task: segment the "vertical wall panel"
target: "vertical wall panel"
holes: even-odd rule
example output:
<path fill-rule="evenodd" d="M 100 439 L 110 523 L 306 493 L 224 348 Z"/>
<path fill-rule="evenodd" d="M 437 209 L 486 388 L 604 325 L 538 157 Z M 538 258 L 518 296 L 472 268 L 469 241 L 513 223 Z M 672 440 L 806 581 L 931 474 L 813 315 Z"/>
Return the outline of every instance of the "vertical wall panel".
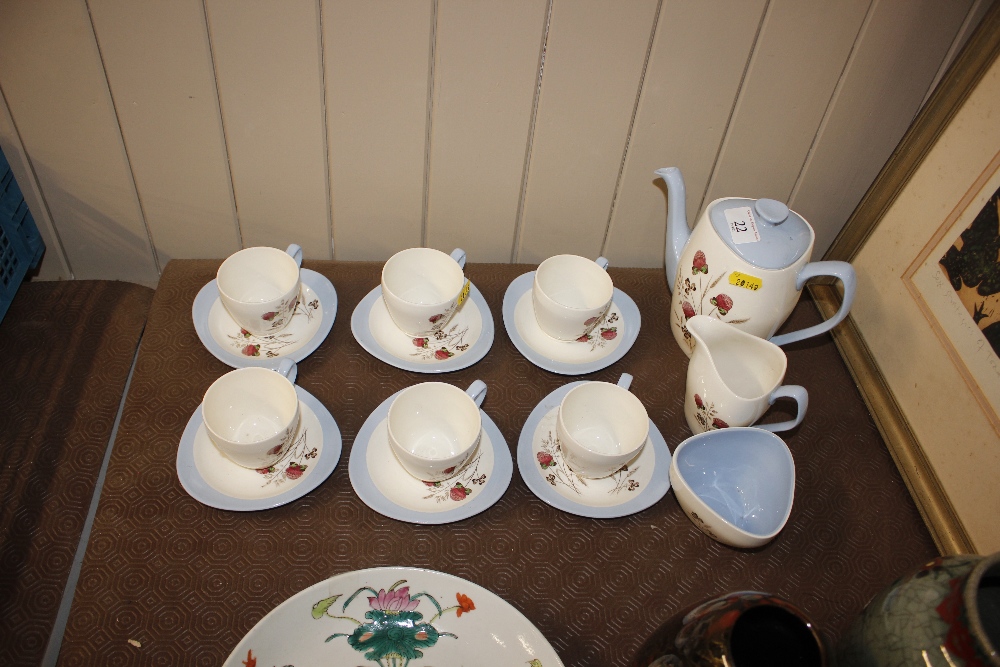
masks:
<path fill-rule="evenodd" d="M 278 3 L 261 0 L 207 0 L 207 13 L 238 216 L 244 246 L 266 245 L 283 248 L 293 242 L 301 245 L 307 258 L 325 259 L 330 257 L 329 203 L 326 164 L 319 6 L 315 0 L 288 0 Z"/>
<path fill-rule="evenodd" d="M 63 1 L 5 2 L 0 31 L 0 85 L 60 235 L 74 275 L 77 279 L 108 278 L 155 284 L 159 276 L 142 217 L 88 13 L 84 0 Z"/>
<path fill-rule="evenodd" d="M 383 0 L 379 2 L 356 2 L 352 0 L 323 0 L 323 25 L 333 210 L 336 259 L 385 260 L 395 251 L 421 244 L 424 207 L 424 180 L 432 14 L 432 0 Z"/>
<path fill-rule="evenodd" d="M 836 3 L 804 3 L 799 0 L 771 0 L 708 191 L 701 200 L 701 209 L 718 197 L 740 196 L 788 201 L 867 12 L 871 0 L 842 0 Z M 688 193 L 697 200 L 702 191 Z"/>
<path fill-rule="evenodd" d="M 435 76 L 427 230 L 427 245 L 448 251 L 457 246 L 466 249 L 471 261 L 509 262 L 511 255 L 542 42 L 547 12 L 547 0 L 512 0 L 499 3 L 488 0 L 440 0 L 438 9 Z"/>
<path fill-rule="evenodd" d="M 689 219 L 695 215 L 713 167 L 766 4 L 765 0 L 721 0 L 693 3 L 683 0 L 674 0 L 663 4 L 614 212 L 605 253 L 615 264 L 633 266 L 662 266 L 664 261 L 666 200 L 663 183 L 652 174 L 655 169 L 672 165 L 682 168 L 688 190 L 687 207 Z"/>
<path fill-rule="evenodd" d="M 934 76 L 970 6 L 969 0 L 950 2 L 936 0 L 876 0 L 822 127 L 802 176 L 789 204 L 813 224 L 817 235 L 814 256 L 822 256 L 886 161 L 916 114 Z"/>
<path fill-rule="evenodd" d="M 595 257 L 602 248 L 657 7 L 657 0 L 636 0 L 626 3 L 607 3 L 596 0 L 558 0 L 553 6 L 524 206 L 518 261 L 538 262 L 553 254 L 568 253 Z"/>
<path fill-rule="evenodd" d="M 202 0 L 138 3 L 127 0 L 90 0 L 89 6 L 135 180 L 158 258 L 163 264 L 171 258 L 201 258 L 224 257 L 239 249 L 240 245 L 220 113 Z"/>
<path fill-rule="evenodd" d="M 5 101 L 0 90 L 0 145 L 39 231 L 46 248 L 37 270 L 36 277 L 40 280 L 67 280 L 73 277 L 64 251 L 57 235 L 32 167 L 17 132 Z"/>

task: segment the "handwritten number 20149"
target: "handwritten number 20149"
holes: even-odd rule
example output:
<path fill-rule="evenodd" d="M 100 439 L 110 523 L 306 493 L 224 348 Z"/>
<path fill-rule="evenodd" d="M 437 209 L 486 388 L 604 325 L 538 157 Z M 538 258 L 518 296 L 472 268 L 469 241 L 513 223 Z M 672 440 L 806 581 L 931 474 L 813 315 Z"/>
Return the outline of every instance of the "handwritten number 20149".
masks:
<path fill-rule="evenodd" d="M 747 279 L 739 278 L 735 282 L 736 285 L 742 287 L 750 289 L 754 291 L 759 289 L 760 285 L 755 282 L 751 282 L 746 280 Z"/>

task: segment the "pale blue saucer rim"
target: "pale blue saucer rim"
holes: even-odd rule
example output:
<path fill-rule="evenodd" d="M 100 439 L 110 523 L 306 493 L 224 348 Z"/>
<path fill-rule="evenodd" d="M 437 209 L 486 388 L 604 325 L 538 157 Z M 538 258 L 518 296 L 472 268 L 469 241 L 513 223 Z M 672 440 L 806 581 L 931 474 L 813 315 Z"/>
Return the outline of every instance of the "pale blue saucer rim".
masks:
<path fill-rule="evenodd" d="M 504 325 L 510 339 L 518 350 L 528 361 L 545 370 L 562 375 L 583 375 L 601 370 L 613 364 L 625 356 L 637 339 L 641 324 L 641 317 L 638 307 L 632 299 L 618 288 L 614 288 L 612 300 L 618 307 L 625 322 L 625 333 L 618 347 L 605 357 L 589 362 L 578 364 L 562 362 L 550 358 L 534 350 L 521 336 L 517 329 L 514 317 L 516 306 L 522 295 L 532 288 L 535 272 L 531 271 L 520 276 L 512 281 L 505 292 L 502 310 Z"/>
<path fill-rule="evenodd" d="M 375 339 L 369 328 L 369 315 L 375 303 L 382 294 L 381 285 L 377 286 L 362 299 L 352 313 L 351 322 L 352 334 L 361 347 L 374 357 L 392 366 L 408 371 L 427 374 L 440 374 L 460 370 L 471 366 L 484 358 L 491 348 L 495 338 L 495 327 L 492 314 L 484 298 L 475 285 L 470 283 L 470 291 L 469 298 L 479 309 L 482 322 L 482 333 L 468 351 L 440 363 L 426 364 L 416 363 L 397 356 L 384 349 Z"/>
<path fill-rule="evenodd" d="M 670 488 L 669 472 L 671 463 L 671 454 L 661 433 L 653 422 L 649 420 L 649 442 L 654 448 L 655 461 L 653 474 L 647 486 L 635 497 L 621 504 L 613 506 L 593 506 L 571 500 L 560 494 L 544 478 L 538 468 L 533 453 L 533 437 L 541 420 L 553 409 L 559 406 L 563 398 L 570 390 L 587 381 L 575 381 L 558 388 L 540 401 L 530 414 L 521 431 L 517 451 L 517 462 L 520 475 L 529 489 L 542 501 L 560 510 L 583 517 L 604 519 L 624 517 L 647 509 L 661 500 Z"/>
<path fill-rule="evenodd" d="M 320 401 L 307 391 L 296 385 L 295 389 L 300 401 L 309 407 L 317 417 L 323 431 L 323 448 L 312 472 L 301 482 L 287 491 L 271 497 L 251 500 L 238 498 L 222 493 L 210 485 L 197 469 L 194 458 L 194 441 L 199 428 L 203 422 L 202 407 L 201 403 L 191 417 L 183 433 L 177 453 L 176 468 L 180 483 L 190 496 L 201 503 L 218 509 L 241 512 L 267 510 L 287 504 L 304 496 L 315 489 L 328 479 L 338 464 L 342 451 L 342 439 L 340 430 L 332 415 Z"/>
<path fill-rule="evenodd" d="M 368 446 L 377 426 L 387 418 L 390 405 L 401 390 L 384 400 L 371 414 L 358 432 L 353 444 L 349 460 L 349 476 L 356 494 L 369 507 L 380 514 L 393 519 L 414 524 L 435 525 L 456 522 L 476 515 L 492 507 L 507 491 L 513 475 L 513 462 L 509 447 L 499 429 L 486 412 L 481 409 L 482 425 L 493 447 L 494 455 L 493 471 L 482 489 L 470 500 L 453 509 L 440 512 L 421 512 L 398 505 L 381 493 L 371 476 L 367 462 Z"/>
<path fill-rule="evenodd" d="M 211 354 L 224 363 L 234 368 L 259 367 L 275 369 L 285 357 L 299 363 L 314 352 L 328 336 L 336 318 L 338 303 L 336 290 L 328 278 L 310 269 L 301 269 L 300 280 L 314 291 L 323 306 L 323 318 L 314 336 L 301 347 L 286 356 L 279 353 L 277 357 L 250 357 L 225 350 L 212 335 L 208 321 L 211 308 L 219 298 L 219 292 L 215 278 L 207 284 L 199 291 L 192 305 L 192 317 L 197 335 L 202 343 Z"/>

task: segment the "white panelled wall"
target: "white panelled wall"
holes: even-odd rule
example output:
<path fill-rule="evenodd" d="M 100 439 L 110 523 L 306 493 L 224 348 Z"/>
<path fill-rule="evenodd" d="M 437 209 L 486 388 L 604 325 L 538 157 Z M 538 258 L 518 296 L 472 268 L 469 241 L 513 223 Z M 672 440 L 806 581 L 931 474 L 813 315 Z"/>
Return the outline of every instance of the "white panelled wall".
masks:
<path fill-rule="evenodd" d="M 990 5 L 991 0 L 703 0 L 369 0 L 0 0 L 0 140 L 47 244 L 39 279 L 118 279 L 153 285 L 169 259 L 223 257 L 245 246 L 302 244 L 307 259 L 383 260 L 399 249 L 417 245 L 466 249 L 472 262 L 537 262 L 555 253 L 608 256 L 614 266 L 663 266 L 666 194 L 653 169 L 678 165 L 686 176 L 689 218 L 719 196 L 769 197 L 785 201 L 817 228 L 817 257 L 829 246 L 887 159 L 940 76 Z"/>

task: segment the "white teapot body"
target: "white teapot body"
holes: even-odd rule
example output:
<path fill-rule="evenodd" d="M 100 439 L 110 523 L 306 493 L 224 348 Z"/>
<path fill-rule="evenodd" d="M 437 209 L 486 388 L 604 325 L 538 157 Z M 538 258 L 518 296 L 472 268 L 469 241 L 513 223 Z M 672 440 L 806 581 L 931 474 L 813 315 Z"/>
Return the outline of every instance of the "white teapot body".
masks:
<path fill-rule="evenodd" d="M 693 231 L 688 228 L 685 217 L 683 179 L 676 167 L 656 171 L 667 182 L 669 195 L 668 208 L 666 260 L 667 281 L 672 291 L 670 320 L 673 333 L 681 349 L 690 357 L 695 345 L 685 323 L 693 316 L 706 315 L 728 323 L 748 333 L 779 345 L 807 338 L 828 331 L 847 315 L 853 299 L 856 282 L 853 268 L 846 262 L 810 262 L 816 235 L 805 220 L 777 201 L 764 199 L 720 198 L 709 204 Z M 843 282 L 845 294 L 840 310 L 835 316 L 815 326 L 778 336 L 773 336 L 793 310 L 808 279 L 823 275 L 836 277 Z"/>

